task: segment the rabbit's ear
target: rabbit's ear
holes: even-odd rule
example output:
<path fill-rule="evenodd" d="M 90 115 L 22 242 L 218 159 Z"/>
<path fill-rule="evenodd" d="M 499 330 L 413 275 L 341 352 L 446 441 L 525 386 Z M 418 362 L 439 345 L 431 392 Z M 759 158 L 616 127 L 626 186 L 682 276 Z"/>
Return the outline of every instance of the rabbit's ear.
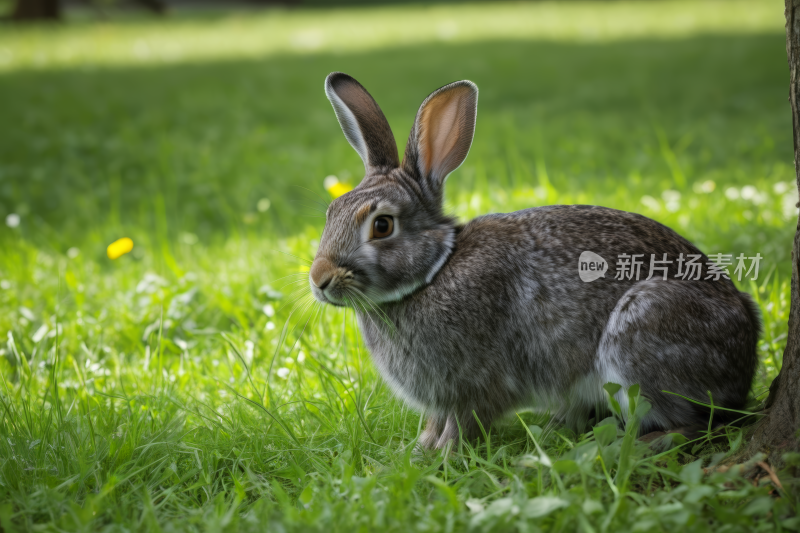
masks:
<path fill-rule="evenodd" d="M 360 156 L 368 173 L 372 169 L 389 167 L 393 169 L 399 166 L 397 146 L 388 122 L 379 106 L 363 86 L 350 76 L 339 72 L 333 72 L 326 78 L 325 92 L 333 107 L 338 120 L 346 138 Z"/>
<path fill-rule="evenodd" d="M 422 104 L 417 114 L 406 149 L 403 165 L 405 170 L 418 178 L 427 191 L 438 198 L 442 193 L 442 186 L 447 176 L 462 164 L 468 154 L 474 135 L 476 120 L 478 89 L 474 83 L 464 80 L 449 84 L 433 92 Z"/>

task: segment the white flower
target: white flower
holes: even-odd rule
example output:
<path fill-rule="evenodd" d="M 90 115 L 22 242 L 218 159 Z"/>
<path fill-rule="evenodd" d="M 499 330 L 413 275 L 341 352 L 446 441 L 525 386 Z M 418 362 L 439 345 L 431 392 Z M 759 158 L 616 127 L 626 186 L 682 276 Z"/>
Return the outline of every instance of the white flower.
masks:
<path fill-rule="evenodd" d="M 662 193 L 662 197 L 665 202 L 680 201 L 681 195 L 679 191 L 673 190 L 664 190 Z"/>
<path fill-rule="evenodd" d="M 662 208 L 660 202 L 651 196 L 646 195 L 641 198 L 641 203 L 651 210 L 658 211 Z"/>
<path fill-rule="evenodd" d="M 786 219 L 794 219 L 798 215 L 797 201 L 798 199 L 796 191 L 791 191 L 783 196 L 781 204 L 783 214 Z M 2 282 L 0 282 L 0 287 L 2 287 Z"/>
<path fill-rule="evenodd" d="M 285 379 L 287 378 L 291 370 L 285 367 L 282 367 L 277 370 L 277 374 L 280 378 Z"/>
<path fill-rule="evenodd" d="M 662 197 L 665 202 L 666 209 L 670 212 L 677 212 L 680 208 L 680 201 L 681 195 L 679 191 L 671 190 L 666 190 L 662 192 Z"/>
<path fill-rule="evenodd" d="M 144 293 L 151 294 L 157 291 L 158 288 L 167 286 L 168 282 L 164 278 L 152 273 L 146 273 L 142 280 L 137 284 L 136 291 L 138 293 Z"/>
<path fill-rule="evenodd" d="M 10 213 L 12 214 L 7 215 L 5 221 L 6 221 L 6 225 L 10 228 L 14 228 L 18 227 L 21 221 L 21 219 L 19 215 L 14 213 Z"/>
<path fill-rule="evenodd" d="M 707 180 L 697 184 L 696 192 L 709 193 L 713 192 L 715 190 L 716 186 L 715 182 L 711 180 Z"/>
<path fill-rule="evenodd" d="M 339 181 L 336 175 L 328 175 L 323 181 L 323 186 L 326 190 L 331 188 L 336 185 Z"/>
<path fill-rule="evenodd" d="M 773 189 L 775 193 L 779 195 L 783 194 L 787 191 L 789 190 L 790 183 L 786 182 L 779 182 L 774 184 Z"/>
<path fill-rule="evenodd" d="M 758 191 L 754 186 L 748 185 L 741 188 L 741 197 L 746 200 L 750 200 L 754 198 Z"/>

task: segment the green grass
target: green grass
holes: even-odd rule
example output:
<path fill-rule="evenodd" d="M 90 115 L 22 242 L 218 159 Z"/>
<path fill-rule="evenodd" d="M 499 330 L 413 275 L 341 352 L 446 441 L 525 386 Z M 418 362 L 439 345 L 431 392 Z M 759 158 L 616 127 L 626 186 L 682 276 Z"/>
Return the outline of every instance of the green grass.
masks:
<path fill-rule="evenodd" d="M 788 477 L 778 498 L 765 481 L 754 485 L 730 472 L 705 475 L 702 469 L 743 445 L 737 428 L 715 442 L 689 443 L 654 458 L 627 433 L 603 423 L 587 434 L 574 434 L 543 414 L 525 413 L 496 424 L 480 442 L 465 443 L 448 454 L 413 451 L 421 416 L 394 399 L 369 362 L 351 312 L 319 308 L 308 298 L 304 278 L 322 228 L 323 178 L 331 173 L 352 184 L 361 176 L 362 164 L 344 139 L 321 87 L 326 73 L 340 69 L 358 78 L 381 104 L 402 147 L 418 104 L 431 90 L 455 79 L 470 78 L 481 87 L 477 134 L 468 160 L 448 181 L 446 204 L 460 218 L 553 203 L 591 203 L 642 213 L 675 228 L 707 251 L 764 256 L 758 281 L 739 284 L 757 297 L 766 324 L 753 400 L 755 406 L 780 367 L 788 310 L 791 240 L 797 219 L 781 1 L 760 2 L 577 2 L 423 7 L 415 6 L 177 15 L 171 20 L 76 21 L 57 28 L 2 29 L 0 43 L 0 221 L 13 212 L 22 220 L 17 228 L 0 225 L 0 525 L 7 530 L 219 531 L 224 530 L 326 531 L 417 530 L 746 531 L 800 528 Z M 134 252 L 110 262 L 104 247 L 124 235 L 135 240 Z"/>

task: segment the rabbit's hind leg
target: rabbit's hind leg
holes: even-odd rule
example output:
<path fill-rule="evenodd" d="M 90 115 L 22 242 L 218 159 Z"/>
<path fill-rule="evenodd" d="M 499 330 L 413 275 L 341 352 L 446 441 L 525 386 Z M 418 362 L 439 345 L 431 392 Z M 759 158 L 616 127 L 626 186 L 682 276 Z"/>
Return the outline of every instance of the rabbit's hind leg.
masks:
<path fill-rule="evenodd" d="M 759 326 L 749 297 L 738 292 L 729 282 L 669 280 L 653 279 L 638 283 L 627 291 L 617 304 L 607 324 L 598 348 L 597 371 L 604 382 L 616 382 L 626 388 L 639 383 L 643 395 L 652 403 L 652 409 L 642 422 L 642 432 L 693 426 L 708 422 L 708 409 L 665 391 L 672 392 L 708 404 L 710 390 L 715 405 L 735 409 L 742 408 L 749 391 L 757 362 L 756 348 Z M 618 395 L 624 416 L 627 412 L 627 396 L 622 390 Z M 715 411 L 714 421 L 719 422 L 732 417 L 724 411 Z"/>
<path fill-rule="evenodd" d="M 446 415 L 432 414 L 428 417 L 425 429 L 421 434 L 418 443 L 419 446 L 426 449 L 434 449 L 444 430 L 447 419 Z"/>
<path fill-rule="evenodd" d="M 458 414 L 452 414 L 447 416 L 445 425 L 435 445 L 436 448 L 441 449 L 445 448 L 450 441 L 457 445 L 461 438 L 468 441 L 479 437 L 484 431 L 488 432 L 492 422 L 495 418 L 490 411 L 484 409 L 479 412 L 470 409 L 466 409 Z M 478 423 L 478 419 L 483 429 L 482 431 Z"/>

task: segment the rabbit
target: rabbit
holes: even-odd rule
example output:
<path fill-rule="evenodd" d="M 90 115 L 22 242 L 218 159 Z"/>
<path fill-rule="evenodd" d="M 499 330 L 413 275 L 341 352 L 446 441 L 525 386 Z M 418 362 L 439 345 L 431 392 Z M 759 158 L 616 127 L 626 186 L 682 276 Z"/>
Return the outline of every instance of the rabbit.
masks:
<path fill-rule="evenodd" d="M 673 230 L 642 215 L 590 205 L 552 205 L 503 214 L 487 214 L 462 224 L 442 210 L 445 179 L 466 159 L 475 132 L 478 89 L 471 81 L 456 81 L 434 91 L 421 103 L 401 162 L 389 123 L 371 95 L 352 77 L 336 71 L 326 78 L 325 89 L 345 136 L 365 164 L 365 177 L 353 190 L 333 200 L 326 211 L 326 223 L 308 276 L 312 293 L 319 302 L 353 308 L 366 345 L 379 372 L 397 396 L 428 417 L 418 445 L 439 449 L 460 438 L 472 438 L 499 417 L 524 407 L 546 409 L 571 426 L 585 425 L 598 405 L 607 405 L 603 385 L 611 381 L 624 387 L 616 396 L 626 414 L 626 389 L 637 383 L 652 407 L 640 424 L 640 433 L 708 424 L 709 409 L 666 391 L 707 403 L 712 392 L 714 405 L 739 410 L 746 401 L 757 364 L 756 344 L 760 333 L 760 317 L 751 296 L 741 292 L 724 276 L 713 276 L 707 256 Z M 667 273 L 644 278 L 650 263 L 645 261 L 642 276 L 605 276 L 587 283 L 578 276 L 579 257 L 588 250 L 608 261 L 608 271 L 617 270 L 620 254 L 669 257 Z M 696 277 L 679 271 L 692 255 L 703 265 Z M 729 421 L 726 411 L 714 411 L 714 422 Z"/>

